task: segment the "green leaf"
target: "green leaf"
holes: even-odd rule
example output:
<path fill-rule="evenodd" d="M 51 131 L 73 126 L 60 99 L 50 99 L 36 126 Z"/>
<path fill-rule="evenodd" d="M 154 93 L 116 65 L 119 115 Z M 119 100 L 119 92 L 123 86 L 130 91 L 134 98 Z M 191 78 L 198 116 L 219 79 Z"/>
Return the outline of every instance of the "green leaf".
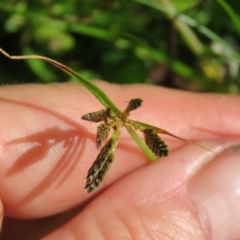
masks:
<path fill-rule="evenodd" d="M 240 24 L 239 17 L 234 11 L 228 3 L 224 0 L 217 0 L 217 1 L 222 7 L 224 9 L 231 19 L 237 30 L 239 35 L 240 35 Z"/>

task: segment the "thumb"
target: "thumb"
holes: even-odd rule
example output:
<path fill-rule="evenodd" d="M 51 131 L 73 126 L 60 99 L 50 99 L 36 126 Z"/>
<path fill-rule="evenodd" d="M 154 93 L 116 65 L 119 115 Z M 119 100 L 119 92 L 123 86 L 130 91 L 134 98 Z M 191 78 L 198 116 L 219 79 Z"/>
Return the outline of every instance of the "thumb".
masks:
<path fill-rule="evenodd" d="M 239 173 L 240 165 L 240 154 L 239 149 L 235 151 L 233 149 L 218 156 L 211 162 L 204 167 L 191 181 L 189 185 L 189 191 L 197 210 L 202 225 L 213 240 L 234 240 L 240 238 L 240 206 L 239 202 L 240 198 L 240 177 Z"/>
<path fill-rule="evenodd" d="M 99 239 L 103 236 L 107 239 L 168 239 L 191 240 L 230 240 L 239 239 L 240 234 L 239 229 L 240 220 L 239 194 L 237 194 L 240 184 L 238 171 L 240 162 L 238 161 L 240 154 L 235 151 L 230 151 L 240 144 L 236 142 L 232 142 L 212 141 L 204 144 L 211 148 L 214 152 L 208 152 L 194 146 L 190 145 L 175 150 L 168 158 L 159 160 L 155 163 L 143 166 L 132 172 L 115 183 L 104 192 L 92 201 L 80 214 L 44 239 L 57 239 L 61 236 L 69 236 L 74 235 L 78 240 L 84 236 L 84 239 Z"/>

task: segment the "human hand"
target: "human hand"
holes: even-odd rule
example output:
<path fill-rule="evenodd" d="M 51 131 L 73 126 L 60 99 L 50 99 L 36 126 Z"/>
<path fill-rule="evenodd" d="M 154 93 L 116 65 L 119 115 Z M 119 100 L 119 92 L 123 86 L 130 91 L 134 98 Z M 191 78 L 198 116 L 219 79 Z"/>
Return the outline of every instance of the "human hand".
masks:
<path fill-rule="evenodd" d="M 169 137 L 164 138 L 170 149 L 170 155 L 151 164 L 128 134 L 123 131 L 115 155 L 115 159 L 102 185 L 96 192 L 89 194 L 84 191 L 85 179 L 89 168 L 99 152 L 95 145 L 96 124 L 82 121 L 80 116 L 103 108 L 93 96 L 79 84 L 24 85 L 4 87 L 0 88 L 1 127 L 0 190 L 2 220 L 4 216 L 21 219 L 33 219 L 28 221 L 20 220 L 6 220 L 3 225 L 0 239 L 43 239 L 81 239 L 157 239 L 232 240 L 240 238 L 240 196 L 239 192 L 240 186 L 239 167 L 240 151 L 235 147 L 239 146 L 240 128 L 240 98 L 235 96 L 188 93 L 144 85 L 118 86 L 96 81 L 99 85 L 120 109 L 124 109 L 127 101 L 133 98 L 143 98 L 143 104 L 141 108 L 131 113 L 131 118 L 160 127 L 178 136 L 198 142 L 214 151 L 213 153 L 206 150 Z M 48 217 L 55 214 L 61 215 Z M 77 206 L 74 210 L 69 210 Z"/>

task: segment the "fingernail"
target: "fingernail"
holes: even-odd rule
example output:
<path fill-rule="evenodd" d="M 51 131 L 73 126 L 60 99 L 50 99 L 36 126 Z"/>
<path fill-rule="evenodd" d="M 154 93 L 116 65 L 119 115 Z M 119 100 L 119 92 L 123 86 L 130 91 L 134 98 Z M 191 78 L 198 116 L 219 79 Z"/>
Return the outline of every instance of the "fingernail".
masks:
<path fill-rule="evenodd" d="M 217 156 L 195 175 L 191 180 L 188 187 L 189 194 L 195 206 L 201 223 L 206 232 L 210 237 L 210 239 L 217 240 L 229 240 L 240 239 L 240 149 L 230 149 Z"/>

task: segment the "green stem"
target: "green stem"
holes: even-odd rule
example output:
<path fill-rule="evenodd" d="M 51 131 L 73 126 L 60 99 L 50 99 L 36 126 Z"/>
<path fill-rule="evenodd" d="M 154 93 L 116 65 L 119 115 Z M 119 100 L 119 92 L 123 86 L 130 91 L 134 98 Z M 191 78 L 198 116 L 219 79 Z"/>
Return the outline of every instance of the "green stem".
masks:
<path fill-rule="evenodd" d="M 182 36 L 193 52 L 194 54 L 198 56 L 203 54 L 205 50 L 204 46 L 192 30 L 186 23 L 181 20 L 181 14 L 177 12 L 177 11 L 171 1 L 167 0 L 134 0 L 137 2 L 144 4 L 160 11 L 164 13 L 174 24 L 176 28 Z"/>
<path fill-rule="evenodd" d="M 127 130 L 131 136 L 135 141 L 137 144 L 143 151 L 149 159 L 151 161 L 156 161 L 158 159 L 152 151 L 147 147 L 145 143 L 138 135 L 133 128 L 127 125 L 125 125 L 125 126 Z"/>
<path fill-rule="evenodd" d="M 163 4 L 167 11 L 166 12 L 167 17 L 173 22 L 176 28 L 182 36 L 186 42 L 195 54 L 198 55 L 198 56 L 203 54 L 204 52 L 204 46 L 197 37 L 196 35 L 189 26 L 184 23 L 179 17 L 178 19 L 178 13 L 171 1 L 167 0 L 157 0 Z"/>

